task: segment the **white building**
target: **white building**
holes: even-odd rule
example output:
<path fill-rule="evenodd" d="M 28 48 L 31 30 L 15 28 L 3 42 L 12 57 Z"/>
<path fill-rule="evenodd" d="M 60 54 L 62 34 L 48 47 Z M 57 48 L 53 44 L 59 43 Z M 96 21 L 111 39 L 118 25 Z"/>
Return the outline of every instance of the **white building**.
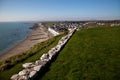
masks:
<path fill-rule="evenodd" d="M 50 32 L 55 36 L 59 35 L 59 33 L 53 29 L 52 28 L 48 28 L 49 33 Z"/>

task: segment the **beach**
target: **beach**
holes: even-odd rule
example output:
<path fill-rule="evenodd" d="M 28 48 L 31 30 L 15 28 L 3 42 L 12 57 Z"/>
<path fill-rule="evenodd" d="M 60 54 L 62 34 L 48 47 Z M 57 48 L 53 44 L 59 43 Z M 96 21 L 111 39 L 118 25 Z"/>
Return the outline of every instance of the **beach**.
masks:
<path fill-rule="evenodd" d="M 10 57 L 24 52 L 28 50 L 32 47 L 38 43 L 42 42 L 49 39 L 51 36 L 52 38 L 52 34 L 48 32 L 47 28 L 44 27 L 44 25 L 39 25 L 36 29 L 32 29 L 32 30 L 29 35 L 25 38 L 26 39 L 22 41 L 6 52 L 4 54 L 0 55 L 0 61 L 4 60 Z"/>

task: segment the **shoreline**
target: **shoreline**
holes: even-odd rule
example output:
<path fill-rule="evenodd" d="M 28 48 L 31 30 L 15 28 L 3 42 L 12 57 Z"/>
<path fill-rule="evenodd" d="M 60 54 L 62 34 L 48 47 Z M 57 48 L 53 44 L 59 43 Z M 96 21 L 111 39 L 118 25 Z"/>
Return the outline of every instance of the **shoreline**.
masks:
<path fill-rule="evenodd" d="M 32 30 L 28 35 L 27 37 L 26 35 L 26 38 L 18 43 L 14 46 L 1 55 L 0 56 L 0 61 L 2 61 L 10 57 L 24 52 L 28 50 L 32 47 L 38 43 L 42 42 L 49 39 L 52 35 L 53 34 L 50 34 L 46 28 L 42 25 L 38 25 L 38 28 L 34 29 L 32 29 Z"/>

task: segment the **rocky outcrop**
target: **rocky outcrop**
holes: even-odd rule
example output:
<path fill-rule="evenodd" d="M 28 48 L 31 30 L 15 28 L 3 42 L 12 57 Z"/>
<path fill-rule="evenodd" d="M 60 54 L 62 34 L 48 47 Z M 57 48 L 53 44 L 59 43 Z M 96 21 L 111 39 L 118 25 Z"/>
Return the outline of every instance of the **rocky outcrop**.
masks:
<path fill-rule="evenodd" d="M 57 45 L 49 50 L 48 53 L 43 54 L 40 58 L 40 59 L 34 62 L 26 63 L 22 65 L 24 69 L 17 74 L 13 75 L 11 78 L 11 80 L 32 80 L 36 77 L 34 76 L 37 76 L 38 73 L 42 71 L 40 70 L 43 70 L 47 64 L 48 63 L 56 56 L 61 49 L 66 43 L 70 38 L 76 29 L 71 29 L 73 30 L 70 30 L 68 34 L 60 39 Z"/>

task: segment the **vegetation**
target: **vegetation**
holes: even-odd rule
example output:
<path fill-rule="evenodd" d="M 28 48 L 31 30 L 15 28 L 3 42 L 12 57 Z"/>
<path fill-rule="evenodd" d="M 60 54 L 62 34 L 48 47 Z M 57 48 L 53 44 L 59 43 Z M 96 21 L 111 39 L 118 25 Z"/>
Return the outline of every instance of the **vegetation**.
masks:
<path fill-rule="evenodd" d="M 42 78 L 40 76 L 39 80 L 119 80 L 120 78 L 120 27 L 98 27 L 94 28 L 86 29 L 81 29 L 81 30 L 76 32 L 66 45 L 62 51 L 60 53 L 55 61 L 55 62 L 52 63 L 48 70 Z"/>
<path fill-rule="evenodd" d="M 38 60 L 42 54 L 48 52 L 48 50 L 49 50 L 56 45 L 57 45 L 57 44 L 59 40 L 64 34 L 57 36 L 46 41 L 38 44 L 33 47 L 29 50 L 22 54 L 17 55 L 10 58 L 2 62 L 0 66 L 1 68 L 5 68 L 0 72 L 0 80 L 9 80 L 12 75 L 17 73 L 21 70 L 23 69 L 22 66 L 22 64 L 28 62 L 32 62 Z"/>

